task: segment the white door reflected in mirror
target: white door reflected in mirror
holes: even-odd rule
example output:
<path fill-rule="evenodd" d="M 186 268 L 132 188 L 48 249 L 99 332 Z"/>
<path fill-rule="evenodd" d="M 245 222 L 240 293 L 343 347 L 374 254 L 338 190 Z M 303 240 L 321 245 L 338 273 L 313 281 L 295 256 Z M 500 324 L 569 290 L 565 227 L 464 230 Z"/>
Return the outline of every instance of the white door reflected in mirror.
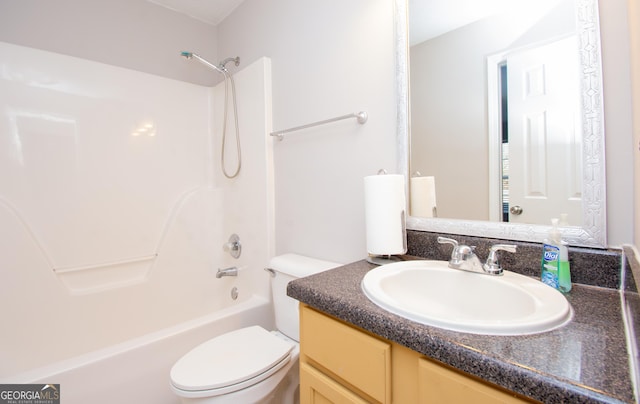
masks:
<path fill-rule="evenodd" d="M 502 159 L 502 169 L 498 177 L 489 179 L 502 187 L 499 200 L 495 202 L 490 196 L 491 220 L 535 224 L 547 224 L 550 218 L 565 215 L 570 225 L 582 225 L 582 163 L 581 156 L 582 140 L 579 82 L 576 72 L 579 68 L 577 38 L 573 35 L 567 38 L 515 51 L 498 58 L 489 58 L 489 69 L 494 69 L 496 73 L 506 76 L 504 80 L 498 80 L 498 88 L 489 89 L 499 96 L 502 111 L 507 111 L 498 132 L 490 128 L 489 141 L 501 144 L 502 156 L 493 156 L 490 152 L 490 159 Z M 500 60 L 497 66 L 491 64 L 496 60 Z"/>
<path fill-rule="evenodd" d="M 434 34 L 429 38 L 416 40 L 415 25 L 422 24 L 433 26 L 447 18 L 446 9 L 461 10 L 459 0 L 396 0 L 398 84 L 398 140 L 400 160 L 399 169 L 407 178 L 416 171 L 436 178 L 437 218 L 412 216 L 407 219 L 407 229 L 481 236 L 514 240 L 542 241 L 549 230 L 549 220 L 554 217 L 566 217 L 569 225 L 563 228 L 563 234 L 571 245 L 601 247 L 606 246 L 606 217 L 603 104 L 600 36 L 598 22 L 598 0 L 514 0 L 479 17 Z M 579 58 L 571 80 L 579 90 L 572 97 L 579 102 L 567 101 L 562 107 L 579 105 L 577 113 L 564 111 L 567 122 L 555 120 L 548 112 L 543 119 L 534 120 L 532 111 L 526 111 L 529 138 L 522 140 L 518 150 L 510 147 L 509 173 L 504 204 L 502 200 L 502 142 L 490 140 L 490 129 L 501 135 L 502 116 L 508 116 L 508 109 L 503 113 L 498 102 L 488 102 L 500 78 L 487 64 L 494 55 L 512 56 L 520 51 L 539 48 L 574 37 Z M 542 68 L 529 82 L 530 86 L 549 90 L 552 76 L 546 77 L 548 67 Z M 566 204 L 542 209 L 534 205 L 553 193 L 558 190 Z M 554 126 L 561 126 L 566 146 L 558 147 L 548 139 L 540 140 Z M 516 158 L 525 163 L 518 174 L 513 172 Z M 488 11 L 491 7 L 490 2 L 475 0 L 474 7 L 481 3 Z M 552 187 L 549 176 L 565 179 Z M 522 200 L 514 194 L 519 185 Z M 548 167 L 549 161 L 561 167 Z M 524 178 L 515 183 L 514 175 Z M 421 7 L 425 13 L 414 15 Z"/>

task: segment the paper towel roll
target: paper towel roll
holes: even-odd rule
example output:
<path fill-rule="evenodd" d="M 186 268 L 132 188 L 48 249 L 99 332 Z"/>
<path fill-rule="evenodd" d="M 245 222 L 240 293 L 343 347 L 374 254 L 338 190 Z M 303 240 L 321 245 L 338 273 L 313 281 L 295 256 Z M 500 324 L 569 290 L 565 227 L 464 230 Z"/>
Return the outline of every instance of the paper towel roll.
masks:
<path fill-rule="evenodd" d="M 406 253 L 405 209 L 406 209 L 405 184 L 404 175 L 376 175 L 364 177 L 365 197 L 365 209 L 367 252 L 371 255 L 393 255 Z"/>
<path fill-rule="evenodd" d="M 412 177 L 410 181 L 410 188 L 411 216 L 430 218 L 435 217 L 434 210 L 437 206 L 436 201 L 435 178 L 432 176 L 426 176 L 422 177 Z"/>

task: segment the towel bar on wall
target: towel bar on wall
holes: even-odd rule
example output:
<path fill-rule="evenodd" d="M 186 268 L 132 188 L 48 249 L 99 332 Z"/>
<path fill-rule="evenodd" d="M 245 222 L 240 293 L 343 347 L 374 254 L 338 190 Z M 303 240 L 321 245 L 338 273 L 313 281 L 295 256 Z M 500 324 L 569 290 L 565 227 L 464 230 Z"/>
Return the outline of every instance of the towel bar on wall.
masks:
<path fill-rule="evenodd" d="M 285 132 L 287 133 L 304 129 L 329 123 L 341 120 L 352 118 L 356 118 L 359 124 L 363 124 L 367 122 L 368 117 L 367 112 L 361 111 L 359 112 L 345 115 L 334 118 L 329 119 L 308 124 L 274 132 L 270 133 L 270 136 L 278 137 L 278 140 L 283 140 Z"/>

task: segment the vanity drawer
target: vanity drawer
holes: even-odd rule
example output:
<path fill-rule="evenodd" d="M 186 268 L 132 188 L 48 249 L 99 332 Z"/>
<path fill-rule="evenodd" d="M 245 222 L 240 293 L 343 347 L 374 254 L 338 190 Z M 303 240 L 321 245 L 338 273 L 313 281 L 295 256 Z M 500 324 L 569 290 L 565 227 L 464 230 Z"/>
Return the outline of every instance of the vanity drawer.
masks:
<path fill-rule="evenodd" d="M 504 390 L 485 382 L 476 379 L 428 359 L 422 357 L 418 362 L 418 402 L 422 404 L 451 404 L 472 402 L 476 404 L 519 404 L 534 403 L 535 401 L 519 396 L 515 393 Z"/>
<path fill-rule="evenodd" d="M 339 382 L 355 388 L 379 402 L 388 404 L 391 400 L 391 344 L 362 332 L 314 310 L 302 304 L 300 312 L 301 320 L 301 344 L 302 360 L 311 364 L 330 376 L 337 378 Z"/>

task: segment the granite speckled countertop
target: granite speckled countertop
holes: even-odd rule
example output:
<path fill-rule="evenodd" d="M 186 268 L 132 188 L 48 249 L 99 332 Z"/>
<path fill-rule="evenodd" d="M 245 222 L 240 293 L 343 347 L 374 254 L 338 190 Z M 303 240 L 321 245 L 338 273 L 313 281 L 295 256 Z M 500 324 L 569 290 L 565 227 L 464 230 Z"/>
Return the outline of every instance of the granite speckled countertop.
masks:
<path fill-rule="evenodd" d="M 629 363 L 619 290 L 575 284 L 568 298 L 574 310 L 574 318 L 569 324 L 559 329 L 539 334 L 520 336 L 498 336 L 478 335 L 449 331 L 416 323 L 390 313 L 373 304 L 361 291 L 360 283 L 364 275 L 376 266 L 363 260 L 291 282 L 288 287 L 288 295 L 330 315 L 478 377 L 544 403 L 569 402 L 619 403 L 635 401 L 629 368 Z"/>

